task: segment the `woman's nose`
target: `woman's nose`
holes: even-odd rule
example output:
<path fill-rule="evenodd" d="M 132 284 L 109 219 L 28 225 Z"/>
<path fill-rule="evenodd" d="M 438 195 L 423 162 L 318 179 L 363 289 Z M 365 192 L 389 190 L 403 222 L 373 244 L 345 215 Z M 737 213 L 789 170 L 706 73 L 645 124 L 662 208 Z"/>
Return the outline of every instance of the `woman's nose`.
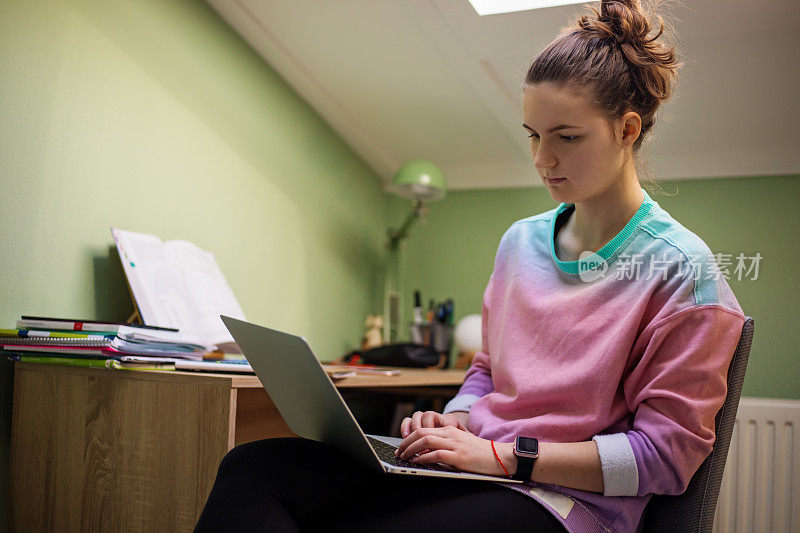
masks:
<path fill-rule="evenodd" d="M 540 144 L 534 153 L 534 163 L 535 167 L 540 168 L 547 168 L 555 166 L 556 162 L 555 156 Z"/>

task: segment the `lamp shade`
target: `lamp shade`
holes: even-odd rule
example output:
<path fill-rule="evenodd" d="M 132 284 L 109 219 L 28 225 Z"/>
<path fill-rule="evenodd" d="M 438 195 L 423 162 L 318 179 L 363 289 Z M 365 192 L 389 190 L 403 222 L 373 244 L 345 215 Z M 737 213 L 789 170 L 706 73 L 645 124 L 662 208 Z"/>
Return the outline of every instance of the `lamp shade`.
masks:
<path fill-rule="evenodd" d="M 431 162 L 424 160 L 415 160 L 407 163 L 395 174 L 391 189 L 394 194 L 407 198 L 428 202 L 440 200 L 446 195 L 446 183 L 440 169 Z"/>
<path fill-rule="evenodd" d="M 454 340 L 458 349 L 463 352 L 470 351 L 479 351 L 482 347 L 482 316 L 479 314 L 471 314 L 463 317 L 457 324 L 454 331 Z"/>

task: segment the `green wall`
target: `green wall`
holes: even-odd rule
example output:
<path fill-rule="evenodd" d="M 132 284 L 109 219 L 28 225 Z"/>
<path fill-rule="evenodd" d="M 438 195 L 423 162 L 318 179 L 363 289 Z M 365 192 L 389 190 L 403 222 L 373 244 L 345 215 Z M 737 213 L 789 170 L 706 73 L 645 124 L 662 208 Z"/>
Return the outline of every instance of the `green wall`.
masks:
<path fill-rule="evenodd" d="M 729 283 L 745 313 L 755 318 L 755 332 L 743 394 L 753 396 L 800 399 L 800 330 L 796 327 L 798 291 L 794 265 L 800 264 L 800 244 L 797 231 L 800 226 L 800 214 L 796 206 L 800 193 L 799 176 L 779 176 L 661 182 L 661 191 L 651 191 L 651 197 L 680 222 L 701 237 L 714 252 L 750 256 L 760 253 L 762 257 L 757 280 L 729 278 Z M 455 319 L 471 313 L 480 313 L 483 291 L 491 273 L 495 254 L 501 236 L 513 221 L 551 209 L 557 205 L 544 187 L 516 189 L 452 192 L 442 202 L 431 204 L 426 223 L 414 228 L 401 257 L 406 321 L 410 320 L 410 304 L 414 289 L 420 289 L 424 300 L 455 298 Z M 399 199 L 391 199 L 388 222 L 396 227 L 402 220 L 410 204 Z"/>
<path fill-rule="evenodd" d="M 379 311 L 386 200 L 377 177 L 352 151 L 203 1 L 130 0 L 116 2 L 0 0 L 0 294 L 0 327 L 11 327 L 21 314 L 113 319 L 124 319 L 131 310 L 121 270 L 111 248 L 110 226 L 155 234 L 165 239 L 184 238 L 214 253 L 249 320 L 304 334 L 323 359 L 332 359 L 358 344 L 365 315 Z M 0 515 L 5 517 L 12 375 L 4 360 L 0 364 Z"/>
<path fill-rule="evenodd" d="M 213 252 L 249 319 L 304 334 L 325 361 L 356 345 L 365 313 L 379 311 L 385 221 L 399 225 L 410 204 L 393 198 L 387 203 L 376 177 L 343 142 L 205 3 L 173 0 L 70 1 L 0 0 L 0 327 L 10 327 L 21 313 L 123 319 L 131 310 L 121 272 L 112 251 L 109 226 L 152 233 L 166 239 L 185 238 Z M 661 205 L 720 252 L 764 255 L 759 280 L 730 281 L 745 311 L 758 321 L 744 394 L 799 399 L 798 333 L 790 313 L 792 265 L 798 264 L 796 201 L 800 188 L 797 176 L 672 182 L 664 185 L 667 191 L 681 190 L 676 197 L 653 196 Z M 415 227 L 403 253 L 407 314 L 412 289 L 421 288 L 424 298 L 456 298 L 456 318 L 478 311 L 500 236 L 512 222 L 555 206 L 545 189 L 524 189 L 453 192 L 442 202 L 431 206 L 427 224 Z M 12 374 L 9 365 L 0 361 L 0 516 L 5 515 Z"/>

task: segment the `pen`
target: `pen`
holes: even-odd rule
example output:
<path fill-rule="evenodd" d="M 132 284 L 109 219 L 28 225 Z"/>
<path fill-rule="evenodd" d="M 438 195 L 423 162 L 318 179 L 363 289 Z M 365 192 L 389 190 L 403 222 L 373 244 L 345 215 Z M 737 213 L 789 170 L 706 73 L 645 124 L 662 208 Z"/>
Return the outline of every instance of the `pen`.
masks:
<path fill-rule="evenodd" d="M 445 323 L 446 317 L 446 307 L 445 303 L 442 302 L 437 305 L 436 318 L 437 322 L 441 323 Z"/>
<path fill-rule="evenodd" d="M 413 324 L 421 324 L 423 321 L 423 310 L 421 300 L 421 295 L 419 290 L 416 290 L 414 294 L 415 302 L 413 310 Z"/>
<path fill-rule="evenodd" d="M 449 325 L 453 325 L 454 303 L 453 299 L 447 299 L 445 305 L 445 315 L 444 322 Z"/>
<path fill-rule="evenodd" d="M 358 374 L 373 374 L 391 376 L 395 376 L 400 374 L 400 370 L 393 370 L 371 369 L 358 368 L 354 370 Z"/>
<path fill-rule="evenodd" d="M 331 374 L 331 377 L 335 379 L 339 379 L 347 377 L 355 377 L 360 374 L 373 374 L 389 376 L 395 376 L 400 375 L 400 370 L 389 370 L 367 369 L 358 368 L 358 369 L 342 371 L 336 371 Z"/>

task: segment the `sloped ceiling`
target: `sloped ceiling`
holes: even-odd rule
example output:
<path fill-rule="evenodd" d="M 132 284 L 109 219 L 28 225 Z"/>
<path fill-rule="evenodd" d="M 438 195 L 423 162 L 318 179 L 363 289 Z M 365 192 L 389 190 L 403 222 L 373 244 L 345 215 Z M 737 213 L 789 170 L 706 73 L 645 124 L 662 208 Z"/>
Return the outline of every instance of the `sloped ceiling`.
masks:
<path fill-rule="evenodd" d="M 522 129 L 520 84 L 531 58 L 548 44 L 573 15 L 586 11 L 585 4 L 479 17 L 466 0 L 207 0 L 210 5 L 319 113 L 386 182 L 407 159 L 427 158 L 441 167 L 451 189 L 463 189 L 542 186 L 530 157 L 527 137 Z M 674 0 L 664 12 L 678 33 L 683 66 L 678 93 L 662 110 L 643 155 L 653 179 L 673 179 L 800 174 L 800 3 L 796 0 L 691 0 L 682 5 Z"/>

